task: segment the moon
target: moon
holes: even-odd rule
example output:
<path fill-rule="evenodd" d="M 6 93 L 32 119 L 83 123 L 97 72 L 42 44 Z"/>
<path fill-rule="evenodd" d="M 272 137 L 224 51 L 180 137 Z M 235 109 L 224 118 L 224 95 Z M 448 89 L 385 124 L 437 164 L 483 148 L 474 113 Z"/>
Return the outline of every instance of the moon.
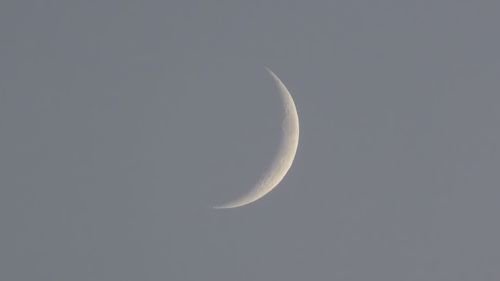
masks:
<path fill-rule="evenodd" d="M 296 107 L 293 99 L 288 90 L 278 76 L 269 69 L 266 69 L 272 77 L 280 94 L 284 110 L 281 129 L 282 127 L 281 143 L 272 163 L 269 167 L 263 174 L 255 186 L 246 194 L 239 198 L 224 204 L 213 207 L 216 209 L 226 209 L 240 207 L 256 201 L 264 196 L 275 188 L 283 179 L 292 165 L 295 157 L 299 141 L 299 119 Z"/>

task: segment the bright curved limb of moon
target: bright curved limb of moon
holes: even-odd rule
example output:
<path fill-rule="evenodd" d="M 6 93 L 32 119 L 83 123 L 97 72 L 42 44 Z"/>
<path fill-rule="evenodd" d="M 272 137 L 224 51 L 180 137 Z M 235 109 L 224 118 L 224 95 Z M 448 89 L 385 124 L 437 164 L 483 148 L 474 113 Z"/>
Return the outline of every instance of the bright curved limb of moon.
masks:
<path fill-rule="evenodd" d="M 266 68 L 273 78 L 280 93 L 284 108 L 284 115 L 282 125 L 282 137 L 279 149 L 271 165 L 251 191 L 243 196 L 231 202 L 215 207 L 217 209 L 222 209 L 233 208 L 243 206 L 253 202 L 263 197 L 277 186 L 285 176 L 292 164 L 296 154 L 299 138 L 299 120 L 297 111 L 292 97 L 287 89 L 280 79 L 270 70 Z"/>

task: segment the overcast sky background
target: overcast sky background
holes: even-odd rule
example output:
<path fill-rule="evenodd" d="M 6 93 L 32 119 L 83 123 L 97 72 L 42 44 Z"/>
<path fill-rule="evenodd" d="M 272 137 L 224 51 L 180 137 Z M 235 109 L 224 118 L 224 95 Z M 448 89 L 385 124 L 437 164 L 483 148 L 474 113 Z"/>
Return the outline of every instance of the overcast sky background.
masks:
<path fill-rule="evenodd" d="M 391 0 L 289 1 L 60 1 L 23 1 L 5 0 L 0 2 L 0 280 L 170 280 L 351 280 L 356 281 L 499 280 L 500 276 L 500 109 L 500 1 Z M 270 162 L 279 142 L 281 108 L 279 95 L 265 66 L 277 73 L 294 96 L 301 122 L 301 138 L 295 163 L 279 187 L 255 204 L 234 210 L 212 210 L 213 206 L 247 193 Z"/>

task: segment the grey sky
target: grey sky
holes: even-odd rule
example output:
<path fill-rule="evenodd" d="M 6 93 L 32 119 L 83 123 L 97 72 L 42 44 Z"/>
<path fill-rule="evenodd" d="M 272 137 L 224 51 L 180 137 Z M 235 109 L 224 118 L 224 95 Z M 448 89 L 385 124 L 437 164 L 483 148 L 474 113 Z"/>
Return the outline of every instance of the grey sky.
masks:
<path fill-rule="evenodd" d="M 17 1 L 0 1 L 0 280 L 350 280 L 497 280 L 500 276 L 500 226 L 498 222 L 500 190 L 500 62 L 499 1 L 390 1 L 386 0 L 294 1 Z M 301 136 L 296 161 L 280 186 L 266 197 L 250 206 L 231 210 L 212 210 L 213 206 L 248 192 L 272 158 L 279 142 L 280 99 L 265 66 L 277 73 L 293 94 L 301 120 Z"/>

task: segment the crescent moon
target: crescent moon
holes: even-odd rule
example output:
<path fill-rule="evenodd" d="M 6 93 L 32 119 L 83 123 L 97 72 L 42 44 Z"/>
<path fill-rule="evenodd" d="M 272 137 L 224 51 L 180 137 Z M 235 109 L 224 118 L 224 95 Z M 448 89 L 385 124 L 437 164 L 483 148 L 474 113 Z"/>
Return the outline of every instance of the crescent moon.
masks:
<path fill-rule="evenodd" d="M 269 69 L 266 69 L 272 77 L 280 94 L 284 109 L 284 114 L 282 122 L 282 137 L 278 152 L 277 152 L 271 165 L 261 177 L 257 184 L 245 195 L 235 200 L 229 202 L 225 204 L 214 207 L 216 209 L 224 209 L 240 207 L 256 201 L 264 196 L 275 188 L 283 179 L 292 165 L 296 154 L 299 140 L 299 118 L 294 101 L 288 90 L 278 76 Z"/>

